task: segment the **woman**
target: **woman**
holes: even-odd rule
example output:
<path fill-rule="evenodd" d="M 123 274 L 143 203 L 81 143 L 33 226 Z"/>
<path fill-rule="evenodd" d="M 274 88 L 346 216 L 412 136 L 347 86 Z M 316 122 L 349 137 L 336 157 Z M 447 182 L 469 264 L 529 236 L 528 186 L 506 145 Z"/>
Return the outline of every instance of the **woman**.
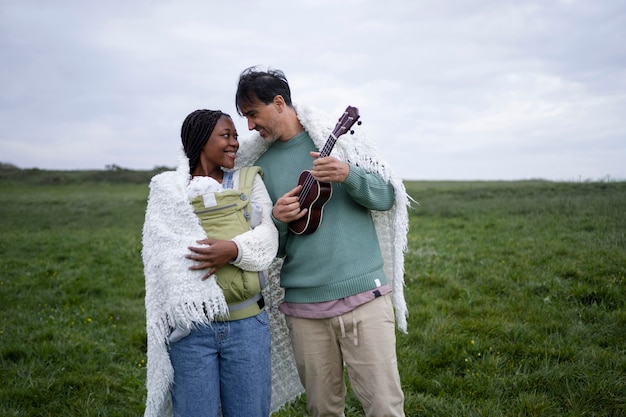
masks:
<path fill-rule="evenodd" d="M 182 126 L 181 135 L 184 152 L 177 170 L 156 175 L 151 182 L 143 234 L 143 256 L 146 285 L 146 306 L 148 345 L 148 360 L 146 416 L 196 416 L 218 416 L 221 408 L 222 416 L 269 416 L 271 391 L 269 322 L 261 292 L 262 271 L 269 267 L 277 252 L 277 233 L 270 216 L 272 204 L 261 178 L 259 167 L 248 167 L 232 172 L 238 147 L 237 132 L 230 116 L 219 111 L 197 110 L 188 115 Z M 203 245 L 204 262 L 198 263 L 188 247 Z"/>

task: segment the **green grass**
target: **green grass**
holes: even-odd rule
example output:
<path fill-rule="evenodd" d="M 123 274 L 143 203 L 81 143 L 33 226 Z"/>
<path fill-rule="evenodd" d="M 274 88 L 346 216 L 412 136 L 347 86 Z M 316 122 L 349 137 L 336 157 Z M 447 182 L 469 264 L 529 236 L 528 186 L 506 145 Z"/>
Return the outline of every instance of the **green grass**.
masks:
<path fill-rule="evenodd" d="M 626 388 L 626 315 L 624 309 L 626 262 L 625 216 L 626 184 L 557 184 L 542 182 L 517 183 L 468 183 L 408 184 L 409 191 L 422 205 L 413 213 L 407 266 L 412 332 L 399 340 L 400 361 L 406 364 L 403 381 L 408 392 L 407 409 L 424 410 L 425 415 L 473 415 L 477 416 L 522 415 L 621 415 L 625 412 Z"/>
<path fill-rule="evenodd" d="M 144 399 L 145 363 L 145 324 L 143 300 L 143 281 L 140 254 L 140 239 L 147 186 L 95 184 L 55 186 L 23 185 L 0 186 L 0 298 L 1 312 L 0 345 L 2 377 L 0 392 L 0 416 L 125 416 L 142 414 Z"/>
<path fill-rule="evenodd" d="M 408 416 L 626 416 L 626 182 L 557 183 L 540 181 L 515 182 L 406 182 L 407 190 L 419 203 L 411 212 L 411 227 L 406 263 L 406 296 L 410 311 L 408 335 L 398 334 L 398 354 Z M 0 365 L 1 369 L 0 406 L 1 416 L 121 416 L 142 415 L 145 398 L 145 332 L 140 238 L 149 175 L 126 172 L 90 174 L 29 171 L 25 176 L 0 174 Z M 274 416 L 305 416 L 302 398 Z M 357 400 L 349 393 L 346 414 L 350 417 L 363 415 Z"/>

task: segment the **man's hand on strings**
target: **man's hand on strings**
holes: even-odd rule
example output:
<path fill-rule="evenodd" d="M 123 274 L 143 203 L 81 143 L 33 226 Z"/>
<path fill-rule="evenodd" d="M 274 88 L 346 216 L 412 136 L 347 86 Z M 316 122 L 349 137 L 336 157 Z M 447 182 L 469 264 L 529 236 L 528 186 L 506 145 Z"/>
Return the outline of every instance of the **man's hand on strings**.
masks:
<path fill-rule="evenodd" d="M 286 223 L 288 223 L 301 218 L 305 216 L 307 212 L 307 208 L 301 210 L 298 198 L 298 194 L 302 188 L 302 185 L 298 185 L 278 199 L 273 207 L 272 214 L 276 220 Z"/>
<path fill-rule="evenodd" d="M 350 167 L 348 163 L 341 161 L 334 157 L 329 156 L 321 158 L 319 157 L 320 153 L 318 152 L 311 152 L 312 157 L 316 158 L 313 163 L 313 167 L 311 173 L 315 179 L 321 182 L 336 183 L 343 183 L 347 178 L 350 171 Z"/>

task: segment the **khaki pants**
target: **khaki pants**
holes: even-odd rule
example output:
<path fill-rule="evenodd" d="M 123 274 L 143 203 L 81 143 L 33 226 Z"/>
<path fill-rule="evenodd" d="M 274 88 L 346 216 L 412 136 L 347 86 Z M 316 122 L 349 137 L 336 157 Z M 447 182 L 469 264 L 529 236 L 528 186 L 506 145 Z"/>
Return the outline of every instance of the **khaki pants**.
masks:
<path fill-rule="evenodd" d="M 304 319 L 287 316 L 286 319 L 290 332 L 299 375 L 306 392 L 307 406 L 308 412 L 314 417 L 335 417 L 344 416 L 346 387 L 344 381 L 343 366 L 345 362 L 354 393 L 361 403 L 367 417 L 404 417 L 403 405 L 404 397 L 401 387 L 397 364 L 395 338 L 395 322 L 391 294 L 387 294 L 361 306 L 351 312 L 328 319 Z"/>

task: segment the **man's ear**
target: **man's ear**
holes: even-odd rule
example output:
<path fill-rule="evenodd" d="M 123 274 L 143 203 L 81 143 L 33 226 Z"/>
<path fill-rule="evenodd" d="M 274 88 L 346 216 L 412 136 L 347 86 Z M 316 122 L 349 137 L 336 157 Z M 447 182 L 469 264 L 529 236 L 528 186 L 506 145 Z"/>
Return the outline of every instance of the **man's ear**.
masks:
<path fill-rule="evenodd" d="M 272 101 L 276 108 L 279 113 L 280 113 L 285 109 L 286 105 L 286 104 L 283 97 L 280 95 L 276 95 L 273 99 L 273 101 Z"/>

